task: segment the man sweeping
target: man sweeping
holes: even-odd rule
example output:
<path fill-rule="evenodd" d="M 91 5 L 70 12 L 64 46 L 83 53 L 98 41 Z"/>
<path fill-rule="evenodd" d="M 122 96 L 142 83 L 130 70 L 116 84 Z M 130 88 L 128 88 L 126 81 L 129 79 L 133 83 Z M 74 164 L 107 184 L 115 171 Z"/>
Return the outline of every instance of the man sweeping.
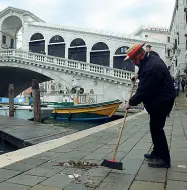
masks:
<path fill-rule="evenodd" d="M 148 164 L 150 167 L 165 168 L 170 168 L 170 155 L 166 138 L 165 133 L 163 129 L 164 128 L 167 115 L 171 112 L 176 94 L 173 82 L 170 74 L 167 67 L 161 58 L 158 57 L 145 52 L 143 48 L 144 44 L 136 44 L 131 47 L 127 52 L 127 56 L 125 60 L 129 59 L 137 66 L 139 67 L 139 71 L 137 76 L 133 77 L 132 81 L 133 80 L 139 79 L 138 87 L 136 92 L 125 106 L 127 110 L 132 106 L 136 106 L 142 102 L 143 102 L 145 108 L 150 116 L 150 129 L 153 145 L 154 145 L 153 150 L 150 154 L 145 154 L 144 157 L 149 161 Z"/>

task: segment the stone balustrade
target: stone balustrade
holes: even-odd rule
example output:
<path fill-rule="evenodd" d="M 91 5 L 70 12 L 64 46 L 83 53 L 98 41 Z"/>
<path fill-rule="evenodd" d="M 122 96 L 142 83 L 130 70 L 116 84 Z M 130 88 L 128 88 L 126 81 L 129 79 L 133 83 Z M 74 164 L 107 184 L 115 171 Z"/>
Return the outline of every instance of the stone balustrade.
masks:
<path fill-rule="evenodd" d="M 134 72 L 125 71 L 123 70 L 106 67 L 95 64 L 88 63 L 79 61 L 62 58 L 40 54 L 28 52 L 20 50 L 0 50 L 0 59 L 10 58 L 17 59 L 29 62 L 31 62 L 37 66 L 42 66 L 40 67 L 48 66 L 49 70 L 51 68 L 59 67 L 63 69 L 63 70 L 72 71 L 79 73 L 90 75 L 92 77 L 99 77 L 99 78 L 111 80 L 115 82 L 125 83 L 129 83 L 131 78 L 134 74 Z"/>

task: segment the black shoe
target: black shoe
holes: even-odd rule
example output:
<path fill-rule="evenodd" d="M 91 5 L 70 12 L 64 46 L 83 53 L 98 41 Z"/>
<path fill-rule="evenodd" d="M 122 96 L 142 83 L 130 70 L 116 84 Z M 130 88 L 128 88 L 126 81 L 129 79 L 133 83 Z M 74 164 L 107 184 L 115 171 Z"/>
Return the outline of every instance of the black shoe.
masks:
<path fill-rule="evenodd" d="M 154 159 L 153 161 L 148 163 L 148 166 L 154 168 L 169 168 L 172 166 L 170 164 L 165 161 L 161 159 Z"/>
<path fill-rule="evenodd" d="M 150 153 L 152 154 L 144 154 L 144 158 L 150 160 L 156 159 L 157 158 L 154 153 Z"/>

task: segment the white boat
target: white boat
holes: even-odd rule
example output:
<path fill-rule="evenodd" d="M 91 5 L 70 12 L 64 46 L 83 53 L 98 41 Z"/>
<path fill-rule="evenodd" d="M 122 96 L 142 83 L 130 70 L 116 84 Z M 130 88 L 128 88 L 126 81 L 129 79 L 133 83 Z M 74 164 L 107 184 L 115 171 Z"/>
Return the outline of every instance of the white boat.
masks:
<path fill-rule="evenodd" d="M 33 107 L 29 106 L 15 106 L 15 108 L 14 117 L 20 119 L 29 120 L 33 120 L 34 118 L 34 116 Z M 54 109 L 53 107 L 41 107 L 41 119 L 43 120 L 49 118 L 51 114 Z M 9 107 L 7 106 L 2 106 L 4 107 L 0 107 L 0 115 L 7 116 L 9 116 Z"/>

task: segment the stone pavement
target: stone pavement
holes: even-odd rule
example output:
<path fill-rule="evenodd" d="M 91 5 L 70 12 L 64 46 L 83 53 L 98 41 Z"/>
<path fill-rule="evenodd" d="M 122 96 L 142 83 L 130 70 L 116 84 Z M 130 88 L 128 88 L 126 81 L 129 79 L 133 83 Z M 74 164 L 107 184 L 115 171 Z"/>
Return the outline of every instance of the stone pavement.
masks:
<path fill-rule="evenodd" d="M 175 104 L 177 108 L 186 108 L 187 106 L 187 102 L 186 91 L 185 93 L 181 92 L 180 91 L 179 97 L 176 98 L 176 103 Z"/>
<path fill-rule="evenodd" d="M 59 162 L 65 162 L 71 160 L 91 161 L 91 162 L 100 164 L 104 158 L 108 159 L 112 158 L 117 139 L 121 125 L 117 125 L 102 131 L 83 138 L 62 146 L 24 160 L 12 164 L 0 169 L 0 189 L 3 190 L 63 190 L 116 190 L 165 190 L 177 190 L 187 190 L 187 118 L 185 109 L 174 109 L 170 117 L 167 121 L 165 129 L 171 153 L 172 165 L 171 169 L 155 169 L 147 167 L 147 161 L 144 161 L 143 154 L 151 150 L 152 143 L 148 127 L 149 121 L 149 116 L 146 114 L 139 116 L 133 120 L 129 120 L 123 134 L 117 157 L 117 160 L 123 161 L 124 170 L 121 171 L 108 169 L 103 167 L 94 167 L 88 170 L 84 169 L 80 169 L 64 166 L 58 166 Z"/>

